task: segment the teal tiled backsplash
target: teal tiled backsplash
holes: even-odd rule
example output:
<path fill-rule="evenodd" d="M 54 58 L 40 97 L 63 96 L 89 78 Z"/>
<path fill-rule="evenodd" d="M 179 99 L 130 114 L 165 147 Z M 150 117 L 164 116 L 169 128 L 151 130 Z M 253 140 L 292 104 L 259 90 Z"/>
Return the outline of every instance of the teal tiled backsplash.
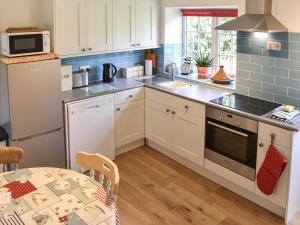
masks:
<path fill-rule="evenodd" d="M 285 104 L 292 104 L 300 107 L 300 33 L 279 33 L 267 34 L 262 37 L 258 36 L 254 33 L 238 32 L 237 82 L 237 92 L 253 97 Z M 276 51 L 268 50 L 265 48 L 267 40 L 274 40 L 282 42 L 282 51 Z"/>
<path fill-rule="evenodd" d="M 98 80 L 102 80 L 103 63 L 113 63 L 117 67 L 119 76 L 121 73 L 121 68 L 132 66 L 138 64 L 144 64 L 145 56 L 148 50 L 135 50 L 137 51 L 122 52 L 110 53 L 93 55 L 67 58 L 62 59 L 62 65 L 71 64 L 73 71 L 78 71 L 80 66 L 90 65 L 92 69 L 90 73 L 90 78 L 89 76 L 90 81 Z"/>

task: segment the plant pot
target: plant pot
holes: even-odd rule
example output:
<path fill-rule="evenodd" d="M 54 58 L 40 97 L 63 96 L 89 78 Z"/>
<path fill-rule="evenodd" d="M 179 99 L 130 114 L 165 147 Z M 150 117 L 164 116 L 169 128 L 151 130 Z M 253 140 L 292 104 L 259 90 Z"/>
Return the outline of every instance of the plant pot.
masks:
<path fill-rule="evenodd" d="M 209 77 L 209 72 L 210 68 L 208 67 L 197 67 L 198 73 L 198 78 L 201 79 L 208 79 Z"/>

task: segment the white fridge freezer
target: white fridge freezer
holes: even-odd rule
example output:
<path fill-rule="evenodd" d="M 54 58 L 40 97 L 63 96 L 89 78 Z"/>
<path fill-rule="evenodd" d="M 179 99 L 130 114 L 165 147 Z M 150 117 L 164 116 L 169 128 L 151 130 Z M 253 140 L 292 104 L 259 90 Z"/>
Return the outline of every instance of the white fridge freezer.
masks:
<path fill-rule="evenodd" d="M 9 133 L 10 144 L 14 146 L 24 148 L 24 157 L 20 165 L 21 168 L 34 167 L 42 167 L 46 166 L 66 168 L 66 153 L 64 143 L 63 120 L 63 109 L 61 87 L 61 64 L 59 59 L 51 60 L 6 65 L 0 62 L 0 125 L 3 125 Z"/>
<path fill-rule="evenodd" d="M 68 168 L 74 170 L 78 171 L 81 169 L 76 163 L 75 158 L 77 151 L 82 151 L 93 154 L 94 153 L 99 153 L 113 160 L 115 157 L 114 128 L 114 95 L 106 95 L 104 96 L 67 104 L 65 107 L 67 146 L 67 156 Z"/>

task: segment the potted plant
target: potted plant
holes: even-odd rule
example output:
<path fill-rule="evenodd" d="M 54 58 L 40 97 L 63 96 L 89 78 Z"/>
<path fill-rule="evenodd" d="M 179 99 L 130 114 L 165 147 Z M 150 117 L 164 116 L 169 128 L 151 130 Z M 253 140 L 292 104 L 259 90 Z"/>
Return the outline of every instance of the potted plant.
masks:
<path fill-rule="evenodd" d="M 214 62 L 214 59 L 209 55 L 202 55 L 201 53 L 201 55 L 195 58 L 195 63 L 197 67 L 198 73 L 198 78 L 202 79 L 206 79 L 209 78 L 209 72 L 210 66 L 211 68 Z"/>

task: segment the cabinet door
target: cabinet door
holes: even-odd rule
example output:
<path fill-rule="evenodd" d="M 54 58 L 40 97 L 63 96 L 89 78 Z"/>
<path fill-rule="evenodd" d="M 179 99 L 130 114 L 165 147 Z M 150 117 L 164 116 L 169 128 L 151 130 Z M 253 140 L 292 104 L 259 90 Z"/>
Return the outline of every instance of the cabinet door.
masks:
<path fill-rule="evenodd" d="M 152 2 L 152 0 L 139 0 L 137 1 L 136 2 L 135 12 L 136 18 L 135 17 L 136 35 L 135 33 L 136 41 L 136 47 L 145 47 L 150 46 L 152 45 L 153 37 L 153 22 L 154 10 Z"/>
<path fill-rule="evenodd" d="M 87 0 L 87 52 L 96 52 L 112 50 L 112 0 Z"/>
<path fill-rule="evenodd" d="M 122 49 L 128 49 L 132 48 L 135 42 L 135 0 L 114 0 L 113 3 L 114 3 L 113 8 L 113 42 L 113 47 L 115 50 Z"/>
<path fill-rule="evenodd" d="M 171 114 L 171 109 L 168 107 L 164 105 L 150 101 L 146 103 L 146 138 L 147 138 L 152 141 L 161 146 L 170 149 L 172 146 L 172 126 L 173 120 Z"/>
<path fill-rule="evenodd" d="M 55 31 L 55 52 L 61 55 L 65 55 L 80 54 L 86 52 L 86 5 L 85 0 L 56 0 L 56 15 L 55 24 L 56 22 Z"/>
<path fill-rule="evenodd" d="M 176 112 L 174 119 L 174 125 L 173 123 L 174 129 L 173 128 L 174 136 L 173 138 L 174 144 L 173 150 L 179 155 L 189 160 L 194 162 L 199 165 L 203 166 L 204 160 L 204 147 L 205 125 L 205 119 L 204 113 L 198 117 L 192 116 L 186 113 Z"/>
<path fill-rule="evenodd" d="M 136 3 L 135 13 L 136 19 L 135 17 L 136 34 L 135 36 L 136 38 L 135 42 L 136 46 L 134 47 L 146 47 L 158 45 L 159 23 L 159 17 L 160 19 L 159 10 L 159 2 L 156 0 L 137 0 Z"/>
<path fill-rule="evenodd" d="M 285 208 L 286 207 L 286 203 L 289 179 L 289 165 L 288 165 L 287 165 L 280 178 L 276 188 L 273 194 L 269 196 L 268 196 L 261 192 L 257 185 L 255 187 L 255 193 L 280 206 Z M 257 163 L 256 172 L 257 174 L 259 170 L 264 160 L 265 160 L 266 154 L 271 143 L 266 141 L 259 137 L 258 142 L 259 144 L 257 154 Z M 277 145 L 275 145 L 276 148 L 284 158 L 288 160 L 288 164 L 290 163 L 290 153 L 291 149 Z"/>
<path fill-rule="evenodd" d="M 120 147 L 134 142 L 140 140 L 144 138 L 144 110 L 144 101 L 142 100 L 143 101 L 138 101 L 120 105 L 116 106 L 115 115 L 115 135 L 116 147 Z"/>

